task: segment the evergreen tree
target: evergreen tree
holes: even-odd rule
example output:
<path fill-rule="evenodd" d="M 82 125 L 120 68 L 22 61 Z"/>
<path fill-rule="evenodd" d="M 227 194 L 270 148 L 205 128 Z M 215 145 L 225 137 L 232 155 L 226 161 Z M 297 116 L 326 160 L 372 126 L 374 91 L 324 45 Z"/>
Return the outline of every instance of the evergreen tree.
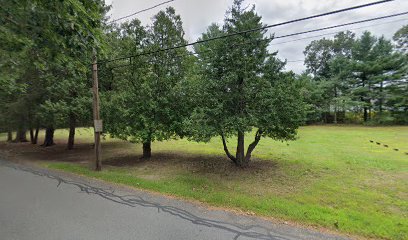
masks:
<path fill-rule="evenodd" d="M 396 43 L 396 49 L 404 53 L 408 54 L 408 25 L 405 25 L 394 34 L 393 39 Z"/>
<path fill-rule="evenodd" d="M 327 123 L 332 121 L 337 124 L 339 110 L 345 111 L 346 102 L 349 102 L 347 78 L 346 77 L 348 61 L 352 56 L 352 50 L 355 40 L 355 36 L 351 31 L 337 33 L 332 40 L 324 38 L 319 40 L 312 41 L 306 48 L 304 52 L 305 56 L 306 74 L 312 74 L 316 87 L 321 90 L 322 100 L 317 103 L 315 107 L 316 111 L 320 113 L 323 121 Z M 331 118 L 330 112 L 333 112 L 333 121 Z"/>
<path fill-rule="evenodd" d="M 393 52 L 393 48 L 391 42 L 383 37 L 377 38 L 373 36 L 370 32 L 364 32 L 362 36 L 357 41 L 353 50 L 352 65 L 352 69 L 350 70 L 353 74 L 352 82 L 353 86 L 352 95 L 355 101 L 360 102 L 358 105 L 363 109 L 363 119 L 365 123 L 373 118 L 373 112 L 379 112 L 378 116 L 381 117 L 386 99 L 391 92 L 387 90 L 392 82 L 394 78 L 399 78 L 401 70 L 404 66 L 401 55 Z"/>
<path fill-rule="evenodd" d="M 115 84 L 114 89 L 108 97 L 105 115 L 107 131 L 114 136 L 134 142 L 141 142 L 143 146 L 143 158 L 151 158 L 151 142 L 164 140 L 175 137 L 182 129 L 181 123 L 186 112 L 185 106 L 182 99 L 181 84 L 186 74 L 188 56 L 185 47 L 169 51 L 160 51 L 154 54 L 133 58 L 130 70 L 122 70 L 127 72 L 121 76 L 119 82 Z M 185 44 L 184 33 L 180 16 L 176 14 L 174 9 L 170 7 L 164 11 L 160 11 L 153 19 L 153 24 L 146 31 L 137 20 L 128 25 L 122 25 L 123 36 L 120 41 L 120 45 L 129 53 L 136 54 L 144 51 L 153 52 L 179 45 Z"/>
<path fill-rule="evenodd" d="M 294 74 L 281 72 L 285 64 L 275 57 L 277 53 L 269 53 L 267 47 L 270 41 L 265 35 L 266 30 L 260 30 L 228 38 L 199 44 L 196 48 L 202 72 L 196 98 L 197 106 L 194 110 L 190 120 L 186 124 L 189 128 L 191 134 L 190 138 L 199 141 L 207 141 L 212 137 L 217 136 L 221 137 L 226 155 L 238 166 L 247 166 L 250 161 L 252 153 L 258 143 L 262 137 L 269 137 L 280 140 L 289 140 L 295 138 L 297 128 L 303 119 L 303 106 L 299 91 L 295 88 Z M 235 0 L 231 10 L 227 13 L 222 30 L 215 24 L 211 25 L 206 33 L 200 39 L 204 40 L 216 36 L 262 27 L 261 17 L 256 14 L 253 6 L 249 11 L 242 8 L 242 0 Z M 237 136 L 237 146 L 235 156 L 230 152 L 227 145 L 227 137 Z M 255 138 L 245 151 L 245 134 L 250 132 L 256 128 Z"/>
<path fill-rule="evenodd" d="M 89 68 L 91 58 L 92 48 L 99 48 L 102 32 L 102 23 L 104 15 L 107 9 L 101 0 L 84 1 L 80 0 L 71 1 L 7 1 L 1 8 L 2 19 L 1 30 L 1 39 L 8 43 L 1 46 L 4 51 L 14 52 L 15 58 L 7 65 L 9 73 L 18 66 L 19 73 L 14 75 L 16 87 L 15 89 L 25 89 L 12 102 L 12 106 L 7 109 L 12 111 L 11 116 L 16 123 L 17 133 L 17 140 L 25 140 L 25 132 L 29 127 L 32 142 L 36 143 L 37 134 L 33 133 L 33 126 L 37 132 L 40 124 L 47 128 L 46 139 L 43 146 L 53 145 L 53 129 L 58 126 L 63 127 L 67 126 L 65 119 L 71 119 L 71 127 L 74 117 L 85 116 L 90 109 L 85 109 L 82 105 L 84 98 L 90 98 L 86 86 L 87 78 L 85 73 Z M 74 131 L 70 131 L 70 143 L 68 147 L 72 147 Z M 18 88 L 17 85 L 25 86 L 22 88 Z"/>

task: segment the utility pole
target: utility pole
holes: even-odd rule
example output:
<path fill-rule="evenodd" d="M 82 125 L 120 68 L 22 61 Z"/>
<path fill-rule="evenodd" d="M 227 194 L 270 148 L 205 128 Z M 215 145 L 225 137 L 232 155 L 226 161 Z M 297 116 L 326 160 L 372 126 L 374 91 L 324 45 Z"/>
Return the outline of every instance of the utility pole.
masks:
<path fill-rule="evenodd" d="M 93 107 L 94 129 L 94 134 L 95 140 L 94 144 L 95 154 L 95 171 L 101 171 L 101 147 L 100 136 L 103 129 L 102 128 L 102 121 L 100 118 L 99 92 L 98 81 L 98 69 L 97 64 L 96 51 L 94 51 L 93 62 L 92 67 L 93 93 Z"/>

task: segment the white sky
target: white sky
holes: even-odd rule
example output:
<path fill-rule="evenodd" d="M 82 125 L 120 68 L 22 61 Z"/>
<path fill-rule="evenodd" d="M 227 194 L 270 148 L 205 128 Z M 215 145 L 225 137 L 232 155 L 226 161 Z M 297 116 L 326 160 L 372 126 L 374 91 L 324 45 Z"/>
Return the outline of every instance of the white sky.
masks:
<path fill-rule="evenodd" d="M 164 9 L 168 6 L 172 6 L 176 9 L 176 13 L 181 16 L 186 34 L 186 39 L 190 42 L 195 41 L 204 32 L 210 24 L 214 22 L 222 24 L 226 10 L 232 5 L 233 0 L 176 0 L 170 3 L 137 15 L 135 17 L 141 20 L 144 25 L 150 25 L 152 16 L 159 11 Z M 246 0 L 244 6 L 255 4 L 256 10 L 262 17 L 265 24 L 271 24 L 303 17 L 357 5 L 373 2 L 375 0 Z M 274 51 L 278 50 L 278 56 L 282 59 L 288 59 L 287 69 L 300 73 L 305 69 L 302 61 L 298 62 L 290 62 L 304 59 L 303 50 L 312 40 L 322 38 L 322 37 L 298 41 L 276 45 L 272 45 L 281 42 L 286 42 L 295 39 L 362 27 L 364 28 L 352 31 L 360 35 L 366 29 L 378 36 L 383 35 L 390 39 L 396 31 L 404 25 L 408 24 L 408 15 L 387 19 L 361 24 L 293 37 L 281 39 L 277 39 L 272 42 L 270 49 Z M 347 12 L 270 29 L 268 33 L 273 33 L 277 36 L 334 25 L 403 12 L 408 11 L 408 0 L 395 0 L 395 1 Z M 105 0 L 106 3 L 112 5 L 112 9 L 110 13 L 112 20 L 155 5 L 165 0 Z"/>

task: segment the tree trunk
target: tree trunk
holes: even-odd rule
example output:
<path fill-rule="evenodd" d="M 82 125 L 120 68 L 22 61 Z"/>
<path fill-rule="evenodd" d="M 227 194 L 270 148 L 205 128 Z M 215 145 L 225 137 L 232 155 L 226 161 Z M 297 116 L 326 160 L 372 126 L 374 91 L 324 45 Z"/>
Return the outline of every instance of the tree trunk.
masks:
<path fill-rule="evenodd" d="M 372 113 L 371 115 L 372 109 L 370 106 L 368 109 L 368 120 L 371 120 L 371 117 Z"/>
<path fill-rule="evenodd" d="M 34 138 L 32 142 L 32 144 L 37 144 L 38 140 L 39 128 L 39 126 L 37 126 L 35 131 Z"/>
<path fill-rule="evenodd" d="M 74 147 L 75 132 L 76 126 L 76 119 L 74 115 L 72 114 L 70 115 L 69 132 L 67 148 L 68 150 L 72 150 Z"/>
<path fill-rule="evenodd" d="M 245 157 L 245 137 L 244 132 L 240 131 L 238 131 L 237 147 L 236 154 L 236 164 L 241 167 L 247 166 L 248 164 L 248 162 Z"/>
<path fill-rule="evenodd" d="M 363 109 L 363 118 L 364 122 L 367 122 L 368 120 L 368 110 L 367 106 L 364 106 Z M 364 73 L 361 77 L 362 81 L 362 85 L 363 89 L 365 88 L 366 84 L 366 77 Z M 366 93 L 363 93 L 363 94 L 360 98 L 360 99 L 365 105 L 367 102 L 366 97 Z"/>
<path fill-rule="evenodd" d="M 30 141 L 33 145 L 34 143 L 33 144 L 34 141 L 34 131 L 32 127 L 31 126 L 29 131 L 30 135 Z"/>
<path fill-rule="evenodd" d="M 379 107 L 379 112 L 382 113 L 383 111 L 383 100 L 384 102 L 383 98 L 384 100 L 383 91 L 383 81 L 381 81 L 380 86 L 380 92 Z"/>
<path fill-rule="evenodd" d="M 368 120 L 368 108 L 366 107 L 364 107 L 364 122 L 367 122 Z"/>
<path fill-rule="evenodd" d="M 235 164 L 236 165 L 240 167 L 247 167 L 251 159 L 251 155 L 253 151 L 259 142 L 262 134 L 262 130 L 258 130 L 257 132 L 254 140 L 248 147 L 246 155 L 245 154 L 244 143 L 245 143 L 244 139 L 245 137 L 244 133 L 239 131 L 238 134 L 238 139 L 236 157 L 235 157 L 230 153 L 226 144 L 225 136 L 222 134 L 220 134 L 222 139 L 223 147 L 224 145 L 224 150 L 226 154 Z"/>
<path fill-rule="evenodd" d="M 225 152 L 229 159 L 230 158 L 236 165 L 237 163 L 237 161 L 235 157 L 229 152 L 226 142 L 224 134 L 220 134 L 221 136 L 224 149 Z"/>
<path fill-rule="evenodd" d="M 259 142 L 261 138 L 262 134 L 262 130 L 257 129 L 259 130 L 256 133 L 254 141 L 248 146 L 247 152 L 245 158 L 246 162 L 249 163 L 251 158 L 251 155 L 253 151 Z"/>
<path fill-rule="evenodd" d="M 371 120 L 371 114 L 372 116 L 371 112 L 372 108 L 371 101 L 371 94 L 370 94 L 372 90 L 371 83 L 372 82 L 368 81 L 368 89 L 369 93 L 367 98 L 368 112 L 368 120 Z"/>
<path fill-rule="evenodd" d="M 12 140 L 12 131 L 8 131 L 7 140 L 7 142 L 11 142 Z"/>
<path fill-rule="evenodd" d="M 47 127 L 46 129 L 44 143 L 40 146 L 46 147 L 51 146 L 55 144 L 53 140 L 54 136 L 54 128 L 52 127 Z"/>
<path fill-rule="evenodd" d="M 146 159 L 150 159 L 151 157 L 151 141 L 149 140 L 143 143 L 143 154 L 142 158 Z"/>
<path fill-rule="evenodd" d="M 337 89 L 335 86 L 334 92 L 335 90 L 335 94 L 334 109 L 334 118 L 333 123 L 336 124 L 337 124 L 337 110 L 338 112 L 337 105 L 337 99 L 338 95 L 337 93 Z"/>
<path fill-rule="evenodd" d="M 17 131 L 15 139 L 13 142 L 17 142 L 15 143 L 22 142 L 28 142 L 26 134 L 26 130 L 21 128 L 20 127 Z"/>

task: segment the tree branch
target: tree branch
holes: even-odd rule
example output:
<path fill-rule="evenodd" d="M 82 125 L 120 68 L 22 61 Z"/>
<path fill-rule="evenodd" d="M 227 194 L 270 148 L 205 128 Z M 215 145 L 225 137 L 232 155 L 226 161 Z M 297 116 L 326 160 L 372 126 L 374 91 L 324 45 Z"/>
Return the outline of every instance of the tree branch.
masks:
<path fill-rule="evenodd" d="M 251 155 L 253 151 L 259 142 L 261 138 L 262 132 L 262 130 L 258 129 L 258 131 L 256 133 L 254 141 L 248 146 L 247 152 L 245 157 L 246 161 L 249 161 L 251 157 Z"/>
<path fill-rule="evenodd" d="M 237 159 L 232 155 L 231 154 L 228 149 L 225 138 L 223 133 L 220 134 L 222 139 L 224 150 L 227 156 L 235 163 L 237 162 Z"/>

